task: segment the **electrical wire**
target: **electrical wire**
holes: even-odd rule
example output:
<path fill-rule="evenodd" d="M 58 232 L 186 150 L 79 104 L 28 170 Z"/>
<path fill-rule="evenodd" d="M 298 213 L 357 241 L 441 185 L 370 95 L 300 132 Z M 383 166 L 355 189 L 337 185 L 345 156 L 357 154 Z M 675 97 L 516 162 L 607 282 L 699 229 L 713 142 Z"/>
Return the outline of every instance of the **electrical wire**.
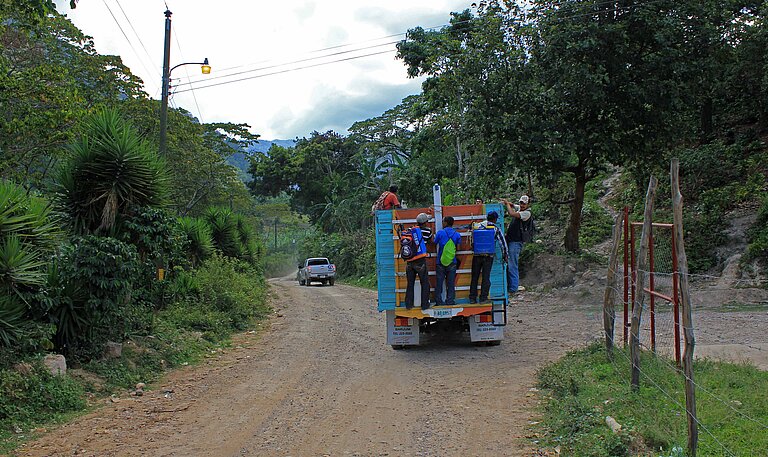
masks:
<path fill-rule="evenodd" d="M 375 48 L 400 42 L 399 40 L 382 44 L 318 56 L 301 59 L 287 63 L 271 65 L 259 68 L 203 79 L 189 80 L 186 82 L 177 83 L 176 87 L 188 85 L 191 86 L 197 83 L 207 82 L 213 79 L 218 79 L 270 69 L 298 63 L 313 61 L 333 56 Z M 237 79 L 214 84 L 206 84 L 196 87 L 200 89 L 269 76 L 340 62 L 387 53 L 389 50 L 376 53 L 372 53 L 361 56 L 335 60 L 333 61 L 263 74 L 250 77 Z M 617 12 L 624 9 L 633 8 L 657 2 L 663 0 L 646 0 L 646 1 L 618 7 L 599 10 L 581 14 L 568 16 L 563 16 L 555 18 L 557 21 L 610 12 Z M 463 23 L 471 23 L 471 20 L 467 20 L 445 25 L 432 27 L 425 29 L 425 30 Z M 349 46 L 350 45 L 341 45 L 322 49 L 320 51 Z M 601 5 L 615 2 L 610 1 L 596 2 L 595 5 Z M 182 93 L 192 89 L 183 89 L 175 93 Z M 388 36 L 389 37 L 404 35 L 406 33 L 401 33 Z M 238 67 L 230 67 L 229 69 L 240 68 Z M 250 63 L 243 66 L 250 66 Z"/>
<path fill-rule="evenodd" d="M 177 84 L 177 86 L 190 85 L 200 82 L 207 82 L 212 80 L 230 77 L 269 69 L 281 67 L 294 64 L 307 62 L 335 56 L 378 48 L 383 46 L 387 46 L 398 43 L 395 41 L 372 46 L 337 52 L 320 56 L 296 60 L 294 61 L 266 66 L 249 70 L 201 79 L 191 80 L 187 82 Z"/>
<path fill-rule="evenodd" d="M 195 87 L 201 89 L 223 85 L 238 82 L 270 76 L 295 71 L 311 68 L 357 59 L 362 58 L 384 54 L 393 52 L 388 50 L 384 51 L 357 56 L 334 60 L 335 61 L 326 62 L 290 69 L 242 78 L 223 82 L 200 86 Z M 176 93 L 181 93 L 193 90 L 193 88 L 176 91 Z"/>
<path fill-rule="evenodd" d="M 140 36 L 134 27 L 131 20 L 127 15 L 122 6 L 119 0 L 115 0 L 115 1 L 139 42 L 145 53 L 150 63 L 156 74 L 160 74 L 162 78 L 162 73 L 154 64 L 152 58 L 142 40 Z"/>
<path fill-rule="evenodd" d="M 191 89 L 194 102 L 197 109 L 200 123 L 203 124 L 204 122 L 201 110 L 198 103 L 194 88 Z M 173 35 L 176 42 L 179 53 L 182 59 L 182 62 L 186 60 L 183 55 L 178 37 L 174 30 Z M 185 66 L 185 71 L 189 77 L 188 68 Z M 171 95 L 169 92 L 169 98 Z"/>
<path fill-rule="evenodd" d="M 102 2 L 105 6 L 116 24 L 123 35 L 136 56 L 139 60 L 139 62 L 144 69 L 148 73 L 146 74 L 151 74 L 152 72 L 148 70 L 143 60 L 135 48 L 120 24 L 116 17 L 107 3 L 106 0 L 102 0 Z"/>

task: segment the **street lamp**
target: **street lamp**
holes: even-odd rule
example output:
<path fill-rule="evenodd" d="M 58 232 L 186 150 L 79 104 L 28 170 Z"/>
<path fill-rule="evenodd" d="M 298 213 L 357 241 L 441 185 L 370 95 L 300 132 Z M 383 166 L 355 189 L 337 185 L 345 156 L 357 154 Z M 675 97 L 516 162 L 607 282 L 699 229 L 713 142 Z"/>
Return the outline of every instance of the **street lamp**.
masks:
<path fill-rule="evenodd" d="M 188 62 L 179 64 L 169 68 L 170 62 L 171 34 L 171 17 L 172 13 L 167 9 L 165 12 L 165 41 L 163 65 L 162 86 L 161 111 L 160 116 L 160 154 L 165 156 L 167 143 L 166 135 L 167 131 L 167 117 L 168 101 L 170 85 L 170 76 L 172 71 L 177 68 L 184 65 L 201 65 L 202 74 L 210 74 L 211 68 L 207 57 L 203 62 Z"/>

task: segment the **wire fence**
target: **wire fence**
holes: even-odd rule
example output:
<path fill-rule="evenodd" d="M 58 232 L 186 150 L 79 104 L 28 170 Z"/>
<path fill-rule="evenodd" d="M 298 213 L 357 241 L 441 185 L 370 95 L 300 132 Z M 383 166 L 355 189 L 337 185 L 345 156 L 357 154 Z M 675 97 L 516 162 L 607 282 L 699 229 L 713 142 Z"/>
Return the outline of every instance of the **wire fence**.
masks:
<path fill-rule="evenodd" d="M 633 369 L 637 370 L 643 387 L 656 390 L 669 412 L 685 421 L 689 418 L 708 443 L 704 455 L 744 456 L 733 447 L 729 423 L 737 419 L 747 423 L 756 436 L 768 436 L 768 410 L 760 412 L 750 408 L 743 408 L 743 398 L 728 398 L 715 388 L 706 386 L 692 375 L 688 376 L 680 363 L 685 331 L 681 318 L 677 315 L 683 277 L 679 274 L 671 224 L 654 224 L 648 240 L 644 269 L 638 269 L 638 249 L 641 224 L 633 223 L 625 233 L 624 253 L 619 255 L 613 283 L 606 286 L 611 291 L 612 303 L 604 303 L 607 310 L 611 304 L 615 310 L 615 328 L 613 336 L 603 330 L 603 337 L 617 348 L 611 360 L 618 373 L 628 373 Z M 731 361 L 754 363 L 765 371 L 768 367 L 768 280 L 760 277 L 737 277 L 729 273 L 720 275 L 702 274 L 686 274 L 684 278 L 690 292 L 691 328 L 695 337 L 695 355 Z M 658 373 L 635 364 L 628 350 L 634 306 L 641 306 L 638 334 L 638 345 L 643 354 L 649 355 L 663 368 L 675 374 L 680 383 L 676 386 L 665 385 L 667 377 L 662 378 Z M 684 383 L 699 400 L 699 415 L 682 394 Z M 750 455 L 768 456 L 768 449 L 755 449 Z M 604 329 L 603 313 L 593 316 Z M 719 417 L 700 409 L 718 410 Z M 637 290 L 637 283 L 644 283 L 643 291 Z M 723 379 L 725 383 L 741 382 L 736 380 Z M 637 281 L 641 274 L 644 281 Z"/>

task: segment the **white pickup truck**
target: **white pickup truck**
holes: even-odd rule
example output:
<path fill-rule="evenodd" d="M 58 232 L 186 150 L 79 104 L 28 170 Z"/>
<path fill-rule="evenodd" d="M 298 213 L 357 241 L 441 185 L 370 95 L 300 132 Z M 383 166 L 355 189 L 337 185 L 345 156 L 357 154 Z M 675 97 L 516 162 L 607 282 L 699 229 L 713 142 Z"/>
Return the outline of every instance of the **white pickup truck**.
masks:
<path fill-rule="evenodd" d="M 326 258 L 307 258 L 304 263 L 298 265 L 299 270 L 297 274 L 297 279 L 300 285 L 309 286 L 312 281 L 320 282 L 324 285 L 329 283 L 332 287 L 335 281 L 336 267 Z"/>

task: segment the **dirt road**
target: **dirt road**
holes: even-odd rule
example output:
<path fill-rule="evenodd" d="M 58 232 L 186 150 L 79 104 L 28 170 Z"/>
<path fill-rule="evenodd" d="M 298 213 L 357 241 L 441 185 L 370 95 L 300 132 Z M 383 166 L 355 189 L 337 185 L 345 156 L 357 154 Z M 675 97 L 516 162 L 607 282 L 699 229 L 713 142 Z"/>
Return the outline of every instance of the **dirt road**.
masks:
<path fill-rule="evenodd" d="M 172 373 L 142 397 L 126 396 L 23 447 L 18 454 L 26 456 L 80 455 L 91 456 L 368 456 L 537 455 L 528 430 L 537 399 L 531 391 L 536 367 L 564 352 L 558 334 L 568 333 L 573 340 L 573 329 L 547 329 L 545 315 L 535 302 L 520 300 L 514 308 L 506 341 L 497 347 L 474 347 L 466 337 L 436 336 L 420 347 L 396 352 L 386 345 L 384 317 L 375 311 L 376 293 L 343 285 L 299 287 L 294 280 L 271 280 L 276 312 L 269 329 L 259 334 L 246 334 L 235 340 L 235 346 L 204 364 Z"/>

